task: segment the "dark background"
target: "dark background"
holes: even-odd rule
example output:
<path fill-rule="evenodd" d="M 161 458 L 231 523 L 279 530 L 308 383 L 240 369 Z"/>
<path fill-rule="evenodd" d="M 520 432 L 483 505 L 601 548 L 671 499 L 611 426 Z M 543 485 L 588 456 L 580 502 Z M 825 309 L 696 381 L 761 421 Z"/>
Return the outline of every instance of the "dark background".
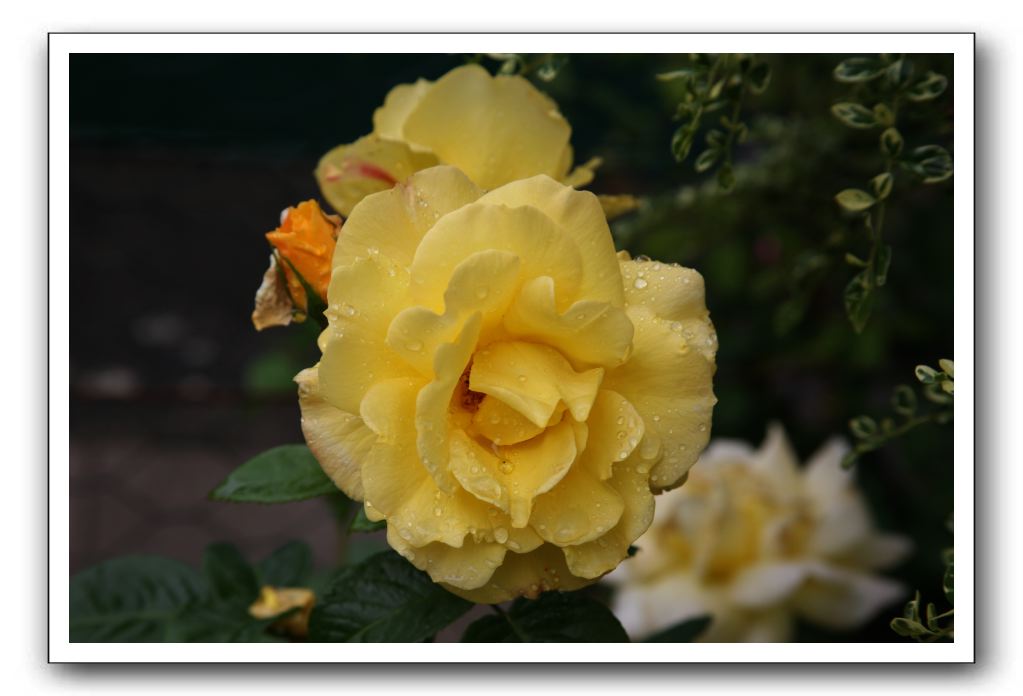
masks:
<path fill-rule="evenodd" d="M 209 541 L 230 540 L 256 559 L 292 537 L 311 544 L 321 568 L 366 553 L 383 542 L 364 536 L 346 550 L 330 507 L 320 500 L 270 507 L 212 503 L 204 497 L 233 467 L 272 445 L 302 441 L 292 375 L 318 358 L 311 332 L 295 327 L 255 333 L 250 321 L 253 296 L 270 254 L 263 234 L 276 226 L 281 209 L 319 194 L 311 172 L 324 151 L 371 131 L 371 114 L 394 84 L 439 76 L 466 59 L 456 55 L 82 55 L 71 57 L 71 504 L 71 572 L 121 553 L 158 553 L 196 564 Z M 706 275 L 709 307 L 720 338 L 713 434 L 759 442 L 770 420 L 782 421 L 803 458 L 858 414 L 889 415 L 892 388 L 913 382 L 913 367 L 952 356 L 952 181 L 928 187 L 898 177 L 884 234 L 894 248 L 890 278 L 866 331 L 857 336 L 843 314 L 842 289 L 854 271 L 840 261 L 846 250 L 866 251 L 858 225 L 842 217 L 831 198 L 842 188 L 861 187 L 882 168 L 874 131 L 850 131 L 829 115 L 829 107 L 850 91 L 830 76 L 841 56 L 767 55 L 774 76 L 766 93 L 749 99 L 743 112 L 752 137 L 737 150 L 737 187 L 730 195 L 718 192 L 712 176 L 675 162 L 670 152 L 677 88 L 653 75 L 687 64 L 687 55 L 573 55 L 553 82 L 537 84 L 555 98 L 572 127 L 577 163 L 599 154 L 605 161 L 590 189 L 598 193 L 631 193 L 649 198 L 650 206 L 612 224 L 620 248 L 693 267 Z M 917 553 L 894 574 L 935 600 L 940 596 L 940 550 L 952 543 L 944 524 L 952 510 L 952 428 L 925 426 L 861 461 L 858 474 L 882 527 L 913 536 Z M 916 63 L 950 76 L 950 89 L 939 100 L 900 112 L 899 125 L 909 147 L 935 143 L 952 150 L 951 58 L 922 55 Z M 892 640 L 885 615 L 856 635 L 832 636 L 804 628 L 802 639 Z M 808 262 L 819 270 L 807 277 L 799 275 Z"/>

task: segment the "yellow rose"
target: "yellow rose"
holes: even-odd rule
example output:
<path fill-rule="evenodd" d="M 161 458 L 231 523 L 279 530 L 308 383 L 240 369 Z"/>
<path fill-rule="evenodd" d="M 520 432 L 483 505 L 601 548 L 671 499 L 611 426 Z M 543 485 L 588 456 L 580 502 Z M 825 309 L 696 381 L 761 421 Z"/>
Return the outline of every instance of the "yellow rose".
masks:
<path fill-rule="evenodd" d="M 287 634 L 301 638 L 307 636 L 310 616 L 316 601 L 315 595 L 310 589 L 266 586 L 262 586 L 259 597 L 248 609 L 250 616 L 260 620 L 269 619 L 293 610 L 295 611 L 274 622 L 274 626 Z"/>
<path fill-rule="evenodd" d="M 578 187 L 592 180 L 592 168 L 599 164 L 596 159 L 570 173 L 574 153 L 569 143 L 571 128 L 559 112 L 555 103 L 520 76 L 492 76 L 480 65 L 465 65 L 447 73 L 434 83 L 423 79 L 394 87 L 373 115 L 374 132 L 351 144 L 340 146 L 324 155 L 315 174 L 327 201 L 345 217 L 365 195 L 390 188 L 416 171 L 442 163 L 458 167 L 477 185 L 487 190 L 521 179 L 543 174 Z"/>
<path fill-rule="evenodd" d="M 902 537 L 877 532 L 850 472 L 840 466 L 847 447 L 840 439 L 831 440 L 801 469 L 781 427 L 773 426 L 759 452 L 744 443 L 722 440 L 714 441 L 691 472 L 686 485 L 661 499 L 652 526 L 637 543 L 641 551 L 607 578 L 618 587 L 614 602 L 615 613 L 633 638 L 639 639 L 678 622 L 701 615 L 712 615 L 713 621 L 701 640 L 711 642 L 765 642 L 789 640 L 794 616 L 833 629 L 850 629 L 870 619 L 878 610 L 898 599 L 905 592 L 899 584 L 871 572 L 896 563 L 908 552 L 909 542 Z"/>
<path fill-rule="evenodd" d="M 406 183 L 365 198 L 352 212 L 334 253 L 327 314 L 330 323 L 319 339 L 322 361 L 298 375 L 303 432 L 325 471 L 348 496 L 363 501 L 367 518 L 387 521 L 387 539 L 395 549 L 450 590 L 473 601 L 492 603 L 549 589 L 574 589 L 590 583 L 615 567 L 653 518 L 653 493 L 679 485 L 707 442 L 714 398 L 711 386 L 717 340 L 705 306 L 702 276 L 687 268 L 617 256 L 598 198 L 540 175 L 485 192 L 454 167 L 440 166 L 413 174 Z"/>

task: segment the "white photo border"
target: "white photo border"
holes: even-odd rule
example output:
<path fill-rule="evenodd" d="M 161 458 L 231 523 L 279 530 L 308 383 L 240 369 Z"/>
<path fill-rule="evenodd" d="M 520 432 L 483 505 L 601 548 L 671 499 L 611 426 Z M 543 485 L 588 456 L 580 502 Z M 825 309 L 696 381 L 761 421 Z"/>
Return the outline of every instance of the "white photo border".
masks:
<path fill-rule="evenodd" d="M 975 36 L 971 33 L 601 33 L 577 34 L 555 33 L 362 33 L 344 34 L 346 53 L 435 53 L 439 45 L 448 53 L 671 53 L 694 52 L 801 53 L 950 53 L 954 55 L 955 168 L 954 205 L 954 359 L 957 364 L 956 401 L 960 417 L 954 421 L 954 477 L 956 564 L 956 637 L 954 643 L 889 643 L 687 644 L 684 651 L 671 644 L 564 644 L 557 649 L 535 644 L 503 645 L 499 655 L 487 644 L 419 643 L 402 648 L 377 644 L 348 644 L 342 652 L 330 644 L 102 644 L 69 642 L 69 371 L 70 339 L 67 313 L 52 308 L 70 306 L 70 246 L 51 241 L 70 238 L 69 195 L 70 54 L 75 53 L 337 53 L 336 33 L 53 33 L 49 35 L 48 207 L 49 221 L 49 456 L 48 641 L 50 662 L 181 663 L 392 663 L 476 663 L 515 662 L 599 663 L 912 663 L 971 662 L 975 661 L 974 488 L 975 326 L 974 322 L 975 142 Z"/>

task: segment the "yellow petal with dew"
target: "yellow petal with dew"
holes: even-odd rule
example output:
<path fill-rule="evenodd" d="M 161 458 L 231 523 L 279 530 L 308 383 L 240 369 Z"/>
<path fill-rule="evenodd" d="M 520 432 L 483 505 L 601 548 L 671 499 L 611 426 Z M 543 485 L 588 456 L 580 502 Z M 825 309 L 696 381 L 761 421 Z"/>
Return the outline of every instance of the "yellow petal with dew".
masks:
<path fill-rule="evenodd" d="M 499 399 L 518 411 L 536 426 L 547 427 L 559 403 L 564 403 L 576 421 L 585 422 L 605 372 L 601 367 L 577 373 L 568 361 L 557 351 L 547 346 L 517 341 L 491 343 L 475 355 L 470 374 L 470 389 Z"/>
<path fill-rule="evenodd" d="M 565 562 L 564 556 L 559 548 L 550 544 L 544 544 L 529 553 L 508 553 L 501 565 L 484 585 L 474 590 L 465 590 L 448 584 L 444 586 L 455 594 L 473 602 L 494 604 L 520 597 L 536 598 L 543 592 L 552 590 L 565 591 L 575 590 L 594 582 L 572 575 Z"/>
<path fill-rule="evenodd" d="M 450 71 L 425 91 L 404 120 L 401 133 L 406 142 L 429 149 L 442 161 L 459 167 L 484 189 L 493 189 L 505 183 L 540 173 L 559 179 L 565 175 L 563 152 L 568 145 L 571 131 L 570 126 L 547 99 L 527 80 L 518 76 L 492 76 L 479 65 L 466 65 Z"/>
<path fill-rule="evenodd" d="M 380 137 L 399 141 L 404 139 L 403 129 L 408 116 L 434 84 L 424 79 L 419 79 L 415 83 L 398 85 L 391 89 L 385 98 L 384 104 L 374 112 L 373 117 L 374 133 Z"/>
<path fill-rule="evenodd" d="M 602 388 L 598 393 L 590 412 L 587 422 L 589 437 L 576 465 L 585 468 L 602 480 L 611 479 L 613 466 L 629 457 L 637 448 L 644 437 L 645 426 L 642 418 L 630 403 L 616 392 Z"/>
<path fill-rule="evenodd" d="M 455 388 L 468 364 L 477 343 L 481 324 L 481 314 L 477 312 L 470 316 L 455 341 L 439 346 L 434 355 L 434 379 L 421 390 L 416 401 L 415 424 L 418 451 L 423 463 L 439 487 L 446 492 L 451 492 L 456 486 L 448 468 L 449 444 L 452 430 L 449 415 L 449 408 Z"/>
<path fill-rule="evenodd" d="M 554 280 L 547 276 L 541 276 L 526 283 L 504 317 L 504 326 L 512 335 L 532 340 L 557 348 L 576 365 L 615 367 L 625 360 L 632 347 L 633 325 L 624 310 L 609 303 L 584 300 L 574 303 L 561 314 L 556 308 Z"/>
<path fill-rule="evenodd" d="M 320 392 L 317 366 L 303 370 L 297 376 L 299 404 L 301 411 L 301 425 L 305 441 L 327 475 L 348 497 L 357 500 L 363 500 L 363 491 L 360 466 L 377 440 L 376 434 L 365 426 L 360 416 L 342 411 L 326 401 Z"/>
<path fill-rule="evenodd" d="M 323 353 L 319 368 L 319 382 L 322 395 L 331 404 L 343 411 L 358 414 L 362 397 L 371 386 L 381 380 L 416 374 L 386 343 L 387 319 L 399 310 L 407 281 L 403 274 L 389 275 L 376 259 L 361 259 L 351 266 L 336 269 L 328 296 L 330 304 L 326 313 L 330 324 L 319 339 Z"/>
<path fill-rule="evenodd" d="M 389 525 L 387 535 L 388 542 L 392 547 L 419 569 L 427 572 L 435 582 L 443 583 L 465 590 L 474 590 L 484 585 L 491 577 L 504 558 L 507 550 L 503 543 L 467 541 L 458 548 L 437 542 L 420 547 L 414 547 L 407 542 Z"/>
<path fill-rule="evenodd" d="M 340 235 L 333 256 L 333 267 L 351 264 L 356 258 L 380 255 L 391 260 L 396 266 L 404 268 L 410 264 L 423 237 L 440 217 L 477 199 L 482 193 L 462 172 L 451 166 L 437 166 L 414 173 L 404 183 L 366 197 L 353 209 L 344 226 L 344 233 Z"/>
<path fill-rule="evenodd" d="M 524 528 L 529 521 L 535 497 L 555 487 L 568 472 L 577 455 L 575 428 L 567 419 L 533 439 L 511 446 L 487 447 L 460 431 L 452 432 L 450 468 L 461 486 L 480 500 L 495 506 L 509 514 L 512 528 Z"/>
<path fill-rule="evenodd" d="M 605 216 L 599 200 L 592 193 L 574 190 L 546 176 L 535 176 L 506 185 L 487 193 L 478 201 L 482 204 L 502 205 L 514 208 L 525 206 L 538 209 L 558 226 L 575 244 L 579 252 L 582 271 L 578 294 L 579 298 L 621 306 L 624 300 L 621 271 Z"/>
<path fill-rule="evenodd" d="M 396 184 L 404 181 L 415 172 L 438 164 L 436 157 L 427 152 L 418 152 L 405 143 L 370 135 L 361 138 L 353 143 L 333 148 L 322 157 L 315 171 L 315 176 L 324 197 L 337 212 L 347 217 L 361 200 L 370 194 L 390 189 Z"/>
<path fill-rule="evenodd" d="M 480 312 L 482 320 L 481 330 L 498 324 L 519 285 L 520 262 L 518 257 L 506 251 L 486 250 L 471 255 L 456 267 L 444 295 L 444 312 L 439 314 L 420 306 L 406 308 L 395 317 L 388 330 L 387 342 L 393 350 L 425 376 L 434 377 L 434 355 L 439 344 L 452 342 L 464 325 L 467 315 Z"/>
<path fill-rule="evenodd" d="M 603 535 L 618 523 L 625 507 L 622 499 L 613 488 L 585 468 L 574 466 L 550 491 L 536 498 L 530 520 L 531 527 L 546 541 L 561 546 L 586 543 Z"/>
<path fill-rule="evenodd" d="M 628 557 L 628 549 L 649 527 L 653 519 L 655 504 L 648 484 L 649 466 L 635 455 L 626 461 L 615 465 L 613 477 L 607 482 L 619 495 L 623 504 L 623 510 L 617 523 L 604 534 L 593 540 L 579 545 L 567 546 L 564 550 L 566 561 L 573 574 L 586 578 L 596 578 L 612 570 Z"/>
<path fill-rule="evenodd" d="M 478 252 L 491 250 L 512 253 L 520 259 L 522 279 L 527 279 L 543 275 L 551 276 L 556 280 L 558 306 L 569 305 L 579 291 L 581 276 L 581 258 L 576 244 L 549 218 L 537 209 L 526 206 L 515 208 L 493 205 L 472 204 L 441 217 L 422 239 L 410 268 L 412 297 L 415 302 L 439 312 L 443 307 L 444 295 L 455 270 L 465 259 Z"/>

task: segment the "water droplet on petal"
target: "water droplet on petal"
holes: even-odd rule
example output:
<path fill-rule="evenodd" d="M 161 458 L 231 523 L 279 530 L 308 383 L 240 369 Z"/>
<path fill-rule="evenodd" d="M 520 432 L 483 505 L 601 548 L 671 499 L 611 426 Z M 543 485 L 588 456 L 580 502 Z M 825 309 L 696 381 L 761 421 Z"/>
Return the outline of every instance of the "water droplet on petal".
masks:
<path fill-rule="evenodd" d="M 646 280 L 642 278 L 636 278 L 634 282 L 634 287 L 637 289 L 641 289 L 646 288 L 648 284 Z"/>
<path fill-rule="evenodd" d="M 505 543 L 508 539 L 508 533 L 506 529 L 502 528 L 498 528 L 494 530 L 494 536 L 495 540 L 499 543 Z"/>

